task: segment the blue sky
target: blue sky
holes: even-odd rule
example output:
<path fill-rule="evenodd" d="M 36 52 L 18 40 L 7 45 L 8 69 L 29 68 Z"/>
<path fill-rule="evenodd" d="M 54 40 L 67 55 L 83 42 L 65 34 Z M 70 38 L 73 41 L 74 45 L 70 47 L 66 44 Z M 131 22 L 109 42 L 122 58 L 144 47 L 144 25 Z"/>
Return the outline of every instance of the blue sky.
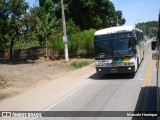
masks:
<path fill-rule="evenodd" d="M 158 16 L 160 8 L 160 0 L 110 0 L 114 5 L 116 10 L 121 10 L 123 14 L 123 16 L 126 20 L 126 24 L 124 25 L 133 25 L 133 27 L 136 23 L 141 22 L 156 21 L 158 20 Z M 29 0 L 25 0 L 31 5 L 29 6 L 33 6 L 34 3 L 35 5 L 35 1 L 36 1 L 36 5 L 38 5 L 38 0 Z"/>
<path fill-rule="evenodd" d="M 38 1 L 40 0 L 24 0 L 29 3 L 30 6 L 37 5 L 38 5 Z"/>
<path fill-rule="evenodd" d="M 133 25 L 133 27 L 136 23 L 140 22 L 157 21 L 158 21 L 158 16 L 160 8 L 160 0 L 110 0 L 114 5 L 116 10 L 121 10 L 123 12 L 123 16 L 126 20 L 126 25 Z"/>

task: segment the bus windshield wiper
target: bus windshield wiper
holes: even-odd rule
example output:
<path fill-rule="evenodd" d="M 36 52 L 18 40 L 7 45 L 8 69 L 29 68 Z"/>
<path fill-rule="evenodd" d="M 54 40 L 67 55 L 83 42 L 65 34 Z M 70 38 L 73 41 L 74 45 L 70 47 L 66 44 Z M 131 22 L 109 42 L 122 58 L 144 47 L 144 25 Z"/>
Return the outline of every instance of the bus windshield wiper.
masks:
<path fill-rule="evenodd" d="M 105 53 L 100 53 L 99 56 L 100 58 L 104 58 L 105 57 Z"/>
<path fill-rule="evenodd" d="M 113 51 L 114 55 L 113 53 L 113 57 L 124 57 L 123 54 L 119 51 Z"/>
<path fill-rule="evenodd" d="M 97 57 L 102 58 L 112 58 L 111 53 L 110 54 L 108 53 L 99 53 L 97 56 Z"/>

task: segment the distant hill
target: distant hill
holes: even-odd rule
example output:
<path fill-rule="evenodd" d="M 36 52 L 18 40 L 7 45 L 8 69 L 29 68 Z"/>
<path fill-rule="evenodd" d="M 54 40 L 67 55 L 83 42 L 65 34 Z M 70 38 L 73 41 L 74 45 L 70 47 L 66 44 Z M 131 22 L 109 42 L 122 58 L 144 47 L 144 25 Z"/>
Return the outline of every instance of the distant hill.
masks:
<path fill-rule="evenodd" d="M 150 21 L 148 22 L 143 23 L 145 22 L 142 23 L 138 23 L 136 26 L 136 28 L 138 28 L 142 30 L 143 30 L 143 31 L 145 35 L 146 36 L 150 38 L 155 37 L 157 35 L 158 29 L 158 21 Z"/>

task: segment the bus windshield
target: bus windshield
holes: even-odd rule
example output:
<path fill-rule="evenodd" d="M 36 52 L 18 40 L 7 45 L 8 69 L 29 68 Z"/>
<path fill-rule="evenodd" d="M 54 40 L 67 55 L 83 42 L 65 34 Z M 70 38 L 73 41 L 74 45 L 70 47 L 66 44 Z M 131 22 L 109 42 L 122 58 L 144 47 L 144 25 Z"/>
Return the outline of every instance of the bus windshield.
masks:
<path fill-rule="evenodd" d="M 111 58 L 112 56 L 111 42 L 111 40 L 108 40 L 104 41 L 95 41 L 95 51 L 96 57 L 98 57 L 105 58 L 103 57 L 107 58 Z"/>
<path fill-rule="evenodd" d="M 127 38 L 121 38 L 109 40 L 95 41 L 95 51 L 96 57 L 101 58 L 106 58 L 121 57 L 130 57 L 134 55 L 134 47 L 135 49 L 134 39 L 133 37 L 129 37 Z"/>
<path fill-rule="evenodd" d="M 112 41 L 112 47 L 113 53 L 113 57 L 130 57 L 134 55 L 134 46 L 135 48 L 134 43 L 134 39 L 132 38 L 123 38 L 121 39 L 117 39 Z"/>

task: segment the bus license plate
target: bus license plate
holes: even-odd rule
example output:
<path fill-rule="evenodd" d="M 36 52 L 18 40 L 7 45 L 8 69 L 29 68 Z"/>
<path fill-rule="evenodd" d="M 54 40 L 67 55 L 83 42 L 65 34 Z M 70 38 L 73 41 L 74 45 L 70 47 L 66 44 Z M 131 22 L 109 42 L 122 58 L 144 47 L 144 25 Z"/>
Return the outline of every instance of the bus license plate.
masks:
<path fill-rule="evenodd" d="M 111 68 L 110 73 L 118 73 L 118 72 L 117 68 Z"/>

